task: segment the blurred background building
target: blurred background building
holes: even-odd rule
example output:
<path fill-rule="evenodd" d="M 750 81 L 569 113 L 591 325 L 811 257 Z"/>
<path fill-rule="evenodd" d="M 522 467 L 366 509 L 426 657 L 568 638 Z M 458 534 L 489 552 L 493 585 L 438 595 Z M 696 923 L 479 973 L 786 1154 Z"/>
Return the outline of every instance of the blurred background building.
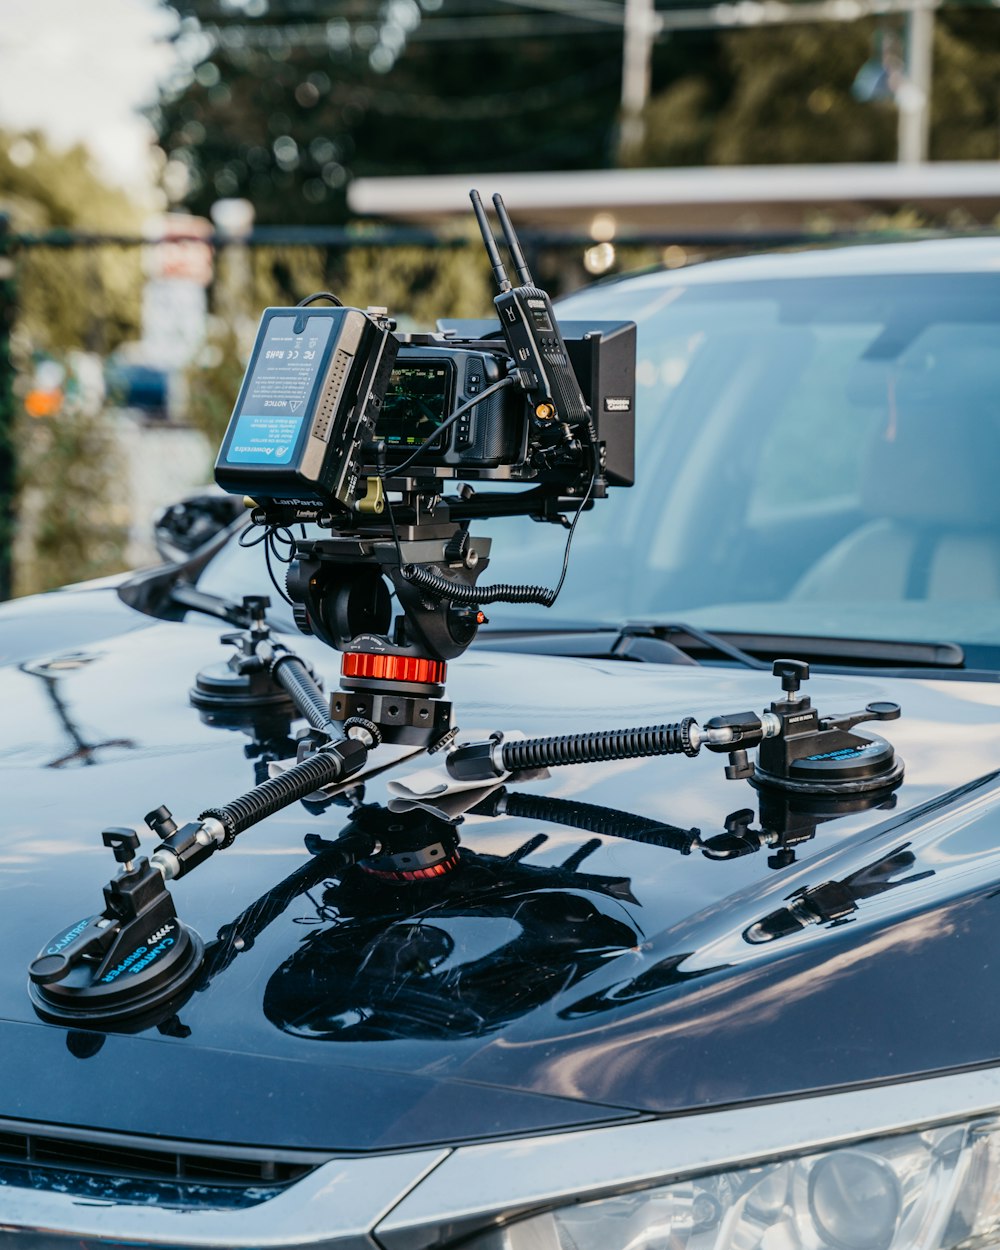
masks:
<path fill-rule="evenodd" d="M 332 288 L 347 302 L 387 304 L 405 326 L 489 311 L 492 280 L 466 211 L 469 185 L 503 192 L 527 243 L 535 270 L 555 293 L 642 264 L 681 266 L 721 252 L 877 233 L 993 228 L 1000 210 L 1000 11 L 976 0 L 329 0 L 32 0 L 1 0 L 0 65 L 7 89 L 0 101 L 0 599 L 154 559 L 150 522 L 153 511 L 209 479 L 212 451 L 227 420 L 259 308 Z"/>

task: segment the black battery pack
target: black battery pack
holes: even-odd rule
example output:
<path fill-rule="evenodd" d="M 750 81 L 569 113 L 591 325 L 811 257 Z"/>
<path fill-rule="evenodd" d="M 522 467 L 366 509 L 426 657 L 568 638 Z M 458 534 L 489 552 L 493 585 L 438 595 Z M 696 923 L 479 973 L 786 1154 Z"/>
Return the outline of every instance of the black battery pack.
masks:
<path fill-rule="evenodd" d="M 358 309 L 341 307 L 303 308 L 267 308 L 263 314 L 239 395 L 215 465 L 215 479 L 222 489 L 258 500 L 334 504 L 350 510 L 358 496 L 363 446 L 371 441 L 399 344 L 385 323 Z"/>

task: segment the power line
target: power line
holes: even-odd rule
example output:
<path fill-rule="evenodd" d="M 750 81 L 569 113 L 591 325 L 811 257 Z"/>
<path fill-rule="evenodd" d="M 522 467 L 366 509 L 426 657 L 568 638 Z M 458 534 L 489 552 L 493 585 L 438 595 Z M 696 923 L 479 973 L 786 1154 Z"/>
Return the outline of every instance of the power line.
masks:
<path fill-rule="evenodd" d="M 500 3 L 510 4 L 539 11 L 569 15 L 577 20 L 612 24 L 621 28 L 624 21 L 624 11 L 622 6 L 611 3 L 607 0 L 499 0 Z"/>

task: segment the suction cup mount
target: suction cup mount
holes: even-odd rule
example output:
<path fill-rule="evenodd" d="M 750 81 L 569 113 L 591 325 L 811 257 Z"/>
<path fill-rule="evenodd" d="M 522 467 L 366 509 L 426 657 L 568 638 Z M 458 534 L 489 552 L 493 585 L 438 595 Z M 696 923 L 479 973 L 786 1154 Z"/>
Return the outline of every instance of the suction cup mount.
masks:
<path fill-rule="evenodd" d="M 791 659 L 776 659 L 772 673 L 781 679 L 783 696 L 770 704 L 770 714 L 777 722 L 777 731 L 761 740 L 757 765 L 747 777 L 755 787 L 813 796 L 859 795 L 892 790 L 903 777 L 903 763 L 896 756 L 893 746 L 878 734 L 852 732 L 855 726 L 868 721 L 891 721 L 900 718 L 899 704 L 881 701 L 869 703 L 863 710 L 838 716 L 821 717 L 799 687 L 810 676 L 808 663 Z"/>
<path fill-rule="evenodd" d="M 288 692 L 273 680 L 270 669 L 275 651 L 264 615 L 271 601 L 265 596 L 244 596 L 242 604 L 247 628 L 222 635 L 222 642 L 236 646 L 236 650 L 228 660 L 214 663 L 200 670 L 188 697 L 207 722 L 236 728 L 263 716 L 292 717 L 296 708 Z"/>
<path fill-rule="evenodd" d="M 55 935 L 29 966 L 29 992 L 38 1014 L 50 1021 L 75 1025 L 113 1026 L 139 1018 L 149 1020 L 174 1011 L 200 969 L 203 950 L 199 936 L 180 922 L 160 872 L 144 857 L 134 857 L 140 841 L 133 829 L 116 827 L 103 830 L 102 839 L 122 868 L 104 888 L 105 907 L 102 912 L 79 921 Z"/>

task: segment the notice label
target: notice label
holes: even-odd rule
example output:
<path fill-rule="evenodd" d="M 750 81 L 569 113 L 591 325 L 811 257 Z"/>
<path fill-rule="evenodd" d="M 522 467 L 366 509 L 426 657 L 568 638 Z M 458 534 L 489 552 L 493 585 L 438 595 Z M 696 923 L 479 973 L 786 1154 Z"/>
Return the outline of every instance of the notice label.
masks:
<path fill-rule="evenodd" d="M 238 419 L 235 431 L 227 455 L 227 460 L 232 463 L 268 464 L 287 464 L 291 459 L 304 417 L 259 416 L 243 412 Z"/>

